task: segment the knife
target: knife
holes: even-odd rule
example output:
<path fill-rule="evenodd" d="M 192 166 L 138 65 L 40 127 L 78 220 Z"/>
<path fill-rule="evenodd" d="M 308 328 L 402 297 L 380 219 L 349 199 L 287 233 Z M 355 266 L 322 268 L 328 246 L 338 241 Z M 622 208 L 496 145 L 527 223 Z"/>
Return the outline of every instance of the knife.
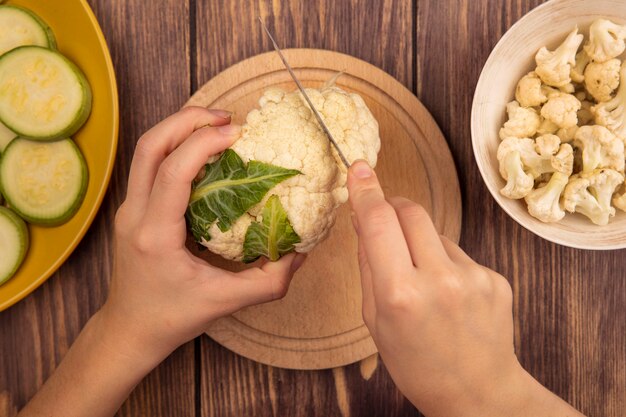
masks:
<path fill-rule="evenodd" d="M 264 30 L 270 39 L 276 52 L 277 52 L 283 63 L 309 106 L 322 129 L 337 152 L 341 160 L 346 167 L 346 168 L 350 168 L 350 164 L 335 140 L 308 96 L 300 82 L 293 71 L 273 37 L 265 25 L 260 16 L 258 18 Z"/>

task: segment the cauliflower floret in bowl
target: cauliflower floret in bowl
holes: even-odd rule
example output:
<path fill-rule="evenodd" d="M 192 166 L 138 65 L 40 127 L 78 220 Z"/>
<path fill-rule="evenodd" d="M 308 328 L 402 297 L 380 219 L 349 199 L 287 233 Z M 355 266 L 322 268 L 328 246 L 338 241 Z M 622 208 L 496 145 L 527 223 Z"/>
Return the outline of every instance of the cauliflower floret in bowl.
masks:
<path fill-rule="evenodd" d="M 617 62 L 626 61 L 626 45 L 621 28 L 626 26 L 626 2 L 571 0 L 567 2 L 547 2 L 527 14 L 504 35 L 487 61 L 477 84 L 472 109 L 472 144 L 476 161 L 488 189 L 498 204 L 519 224 L 541 237 L 563 245 L 588 249 L 607 249 L 626 248 L 626 193 L 623 144 L 626 140 L 626 81 L 625 63 L 619 69 L 619 84 L 616 80 Z M 537 155 L 537 139 L 545 135 L 556 135 L 560 140 L 560 148 L 568 144 L 571 154 L 563 168 L 535 176 L 528 161 L 533 141 Z M 527 124 L 514 123 L 515 132 L 534 131 L 533 135 L 501 137 L 501 130 L 510 119 L 507 106 L 513 99 L 522 108 L 539 115 L 540 121 Z M 596 25 L 594 39 L 590 40 L 590 26 L 599 17 L 611 22 Z M 596 199 L 597 205 L 584 197 L 583 188 Z M 575 194 L 581 198 L 579 206 L 573 203 Z M 512 187 L 509 172 L 519 187 Z M 577 181 L 568 189 L 572 177 Z M 572 193 L 577 183 L 579 194 Z M 566 173 L 572 161 L 572 173 Z M 566 206 L 565 193 L 570 197 Z M 505 147 L 509 147 L 510 153 L 504 152 Z M 514 200 L 504 194 L 513 194 Z M 563 155 L 570 151 L 563 148 Z"/>

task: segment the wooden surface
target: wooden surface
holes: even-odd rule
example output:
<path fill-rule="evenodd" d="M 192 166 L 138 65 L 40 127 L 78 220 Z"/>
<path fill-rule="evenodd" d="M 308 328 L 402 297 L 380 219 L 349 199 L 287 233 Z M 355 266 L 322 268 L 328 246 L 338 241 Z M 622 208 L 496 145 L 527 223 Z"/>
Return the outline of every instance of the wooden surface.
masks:
<path fill-rule="evenodd" d="M 249 308 L 212 323 L 207 332 L 213 339 L 236 353 L 265 364 L 292 369 L 329 369 L 353 363 L 375 354 L 376 348 L 361 317 L 361 285 L 357 258 L 357 239 L 354 233 L 349 209 L 346 205 L 341 208 L 330 236 L 310 253 L 309 260 L 296 275 L 285 298 L 275 302 Z M 344 71 L 335 84 L 344 90 L 358 93 L 365 101 L 379 125 L 381 145 L 376 172 L 389 195 L 403 195 L 422 204 L 431 215 L 439 232 L 458 242 L 461 228 L 461 206 L 459 186 L 453 160 L 444 137 L 430 115 L 413 94 L 394 78 L 371 64 L 347 55 L 319 49 L 285 49 L 284 53 L 300 81 L 307 87 L 319 88 L 338 73 Z M 186 104 L 225 109 L 232 112 L 234 122 L 244 124 L 248 111 L 258 107 L 259 98 L 268 87 L 291 91 L 297 88 L 275 52 L 268 52 L 240 62 L 213 78 L 196 92 Z M 232 270 L 242 270 L 242 264 L 227 262 L 205 250 L 195 254 L 213 264 Z M 192 240 L 189 247 L 192 251 L 198 247 Z"/>
<path fill-rule="evenodd" d="M 255 15 L 275 15 L 267 21 L 281 44 L 290 47 L 317 47 L 348 53 L 384 69 L 410 89 L 426 104 L 448 139 L 459 173 L 464 206 L 461 245 L 478 261 L 508 276 L 514 289 L 516 351 L 523 365 L 541 382 L 590 416 L 623 417 L 626 411 L 626 251 L 592 252 L 564 248 L 543 240 L 520 227 L 500 209 L 485 188 L 473 159 L 469 133 L 472 94 L 482 66 L 502 33 L 540 0 L 367 0 L 272 1 L 162 0 L 156 8 L 142 0 L 90 0 L 109 42 L 118 75 L 122 115 L 119 155 L 109 192 L 100 213 L 87 236 L 72 257 L 46 284 L 8 311 L 0 313 L 0 415 L 14 415 L 50 374 L 89 317 L 105 300 L 110 267 L 111 224 L 115 210 L 124 197 L 127 174 L 135 141 L 144 130 L 182 105 L 197 87 L 237 61 L 270 49 L 269 44 L 256 28 Z M 363 379 L 360 365 L 349 366 L 342 371 L 289 371 L 260 365 L 230 353 L 205 336 L 183 346 L 139 385 L 118 415 L 124 416 L 419 416 L 397 391 L 381 365 L 368 380 Z"/>

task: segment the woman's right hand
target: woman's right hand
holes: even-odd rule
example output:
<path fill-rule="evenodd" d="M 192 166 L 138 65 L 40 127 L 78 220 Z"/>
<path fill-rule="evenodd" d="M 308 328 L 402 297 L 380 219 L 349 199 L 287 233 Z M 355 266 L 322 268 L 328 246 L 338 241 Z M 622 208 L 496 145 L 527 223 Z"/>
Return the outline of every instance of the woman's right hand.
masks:
<path fill-rule="evenodd" d="M 386 366 L 399 389 L 427 416 L 472 416 L 581 415 L 544 388 L 523 370 L 514 353 L 512 305 L 512 290 L 506 279 L 495 272 L 476 263 L 453 242 L 439 235 L 425 209 L 412 201 L 402 198 L 386 199 L 375 174 L 365 162 L 358 161 L 349 170 L 348 183 L 355 226 L 359 240 L 359 258 L 363 295 L 363 316 Z"/>

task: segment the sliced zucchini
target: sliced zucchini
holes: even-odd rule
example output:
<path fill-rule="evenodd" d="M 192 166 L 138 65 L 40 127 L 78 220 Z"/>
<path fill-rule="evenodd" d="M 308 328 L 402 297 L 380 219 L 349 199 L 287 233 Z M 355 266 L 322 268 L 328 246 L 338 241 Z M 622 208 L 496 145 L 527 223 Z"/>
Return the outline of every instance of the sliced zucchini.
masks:
<path fill-rule="evenodd" d="M 20 7 L 12 5 L 0 5 L 0 55 L 1 55 L 17 47 L 28 45 L 34 45 L 54 49 L 56 48 L 56 42 L 54 34 L 48 25 L 38 16 L 30 10 Z"/>
<path fill-rule="evenodd" d="M 10 143 L 0 159 L 0 190 L 11 208 L 20 216 L 29 223 L 46 226 L 60 225 L 70 219 L 80 207 L 86 191 L 88 180 L 87 166 L 83 156 L 76 144 L 70 139 L 51 142 L 41 142 L 18 138 Z"/>
<path fill-rule="evenodd" d="M 0 56 L 0 121 L 20 136 L 37 140 L 54 140 L 71 136 L 82 126 L 87 119 L 91 110 L 92 97 L 90 87 L 82 71 L 74 64 L 58 52 L 36 46 L 22 46 Z"/>
<path fill-rule="evenodd" d="M 0 156 L 4 150 L 7 146 L 16 136 L 16 134 L 1 123 L 0 124 Z M 3 195 L 0 193 L 0 205 L 4 203 Z"/>
<path fill-rule="evenodd" d="M 13 140 L 16 136 L 17 138 L 17 134 L 5 126 L 4 124 L 0 123 L 0 153 L 2 153 L 11 140 Z"/>
<path fill-rule="evenodd" d="M 0 255 L 0 285 L 5 282 L 15 274 L 22 262 L 28 249 L 29 241 L 28 229 L 24 221 L 9 209 L 5 207 L 0 206 Z"/>

